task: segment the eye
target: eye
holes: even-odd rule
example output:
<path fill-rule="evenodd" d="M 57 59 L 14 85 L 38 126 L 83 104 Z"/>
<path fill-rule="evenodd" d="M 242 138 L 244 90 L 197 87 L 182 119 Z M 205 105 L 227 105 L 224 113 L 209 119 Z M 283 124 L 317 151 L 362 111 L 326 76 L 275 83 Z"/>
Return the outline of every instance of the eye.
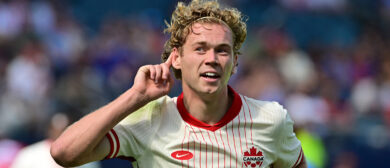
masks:
<path fill-rule="evenodd" d="M 198 47 L 194 50 L 197 51 L 204 51 L 203 47 Z"/>
<path fill-rule="evenodd" d="M 222 49 L 218 49 L 215 51 L 219 54 L 224 55 L 229 55 L 230 53 L 231 52 L 227 49 L 221 48 Z"/>
<path fill-rule="evenodd" d="M 196 50 L 195 51 L 201 54 L 205 53 L 205 51 L 204 47 L 198 47 L 194 49 Z"/>

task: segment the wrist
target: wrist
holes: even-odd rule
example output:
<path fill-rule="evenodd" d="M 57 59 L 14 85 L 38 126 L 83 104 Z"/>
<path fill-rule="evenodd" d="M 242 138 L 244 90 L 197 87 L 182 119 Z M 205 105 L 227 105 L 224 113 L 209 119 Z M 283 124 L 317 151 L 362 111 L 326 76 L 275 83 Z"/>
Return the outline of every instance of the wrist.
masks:
<path fill-rule="evenodd" d="M 131 88 L 127 90 L 123 95 L 125 97 L 126 103 L 128 107 L 127 108 L 128 111 L 134 111 L 141 107 L 145 105 L 150 101 L 146 95 L 146 94 L 141 92 L 135 88 Z"/>

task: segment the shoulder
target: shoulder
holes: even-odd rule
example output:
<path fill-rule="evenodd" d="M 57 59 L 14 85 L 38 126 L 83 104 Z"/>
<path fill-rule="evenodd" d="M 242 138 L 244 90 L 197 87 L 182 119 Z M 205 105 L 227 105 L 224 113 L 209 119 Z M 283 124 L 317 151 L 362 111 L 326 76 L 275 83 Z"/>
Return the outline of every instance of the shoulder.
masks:
<path fill-rule="evenodd" d="M 242 108 L 245 114 L 251 113 L 249 115 L 253 123 L 257 123 L 261 128 L 262 126 L 263 131 L 272 132 L 274 133 L 272 134 L 276 136 L 278 135 L 280 131 L 282 131 L 286 124 L 286 121 L 289 119 L 287 111 L 282 105 L 277 102 L 273 101 L 264 101 L 258 100 L 244 96 L 241 96 L 243 102 L 243 106 Z"/>
<path fill-rule="evenodd" d="M 172 97 L 166 96 L 159 97 L 160 98 L 150 102 L 128 116 L 119 123 L 123 124 L 134 123 L 138 123 L 144 121 L 151 121 L 161 116 L 162 112 L 166 111 L 170 111 L 168 110 L 176 107 L 176 97 L 170 98 Z"/>
<path fill-rule="evenodd" d="M 253 120 L 253 123 L 257 123 L 258 126 L 262 128 L 261 130 L 265 131 L 271 134 L 275 139 L 281 139 L 281 136 L 290 136 L 293 131 L 293 126 L 294 122 L 290 117 L 286 109 L 282 105 L 277 102 L 271 101 L 263 101 L 250 98 L 243 96 L 242 95 L 244 110 L 249 109 L 246 111 L 249 111 Z"/>
<path fill-rule="evenodd" d="M 273 101 L 264 101 L 251 98 L 241 95 L 242 101 L 243 99 L 243 104 L 244 108 L 248 108 L 256 114 L 257 113 L 259 113 L 271 116 L 277 118 L 283 118 L 287 115 L 287 111 L 286 110 L 282 105 L 277 102 Z"/>

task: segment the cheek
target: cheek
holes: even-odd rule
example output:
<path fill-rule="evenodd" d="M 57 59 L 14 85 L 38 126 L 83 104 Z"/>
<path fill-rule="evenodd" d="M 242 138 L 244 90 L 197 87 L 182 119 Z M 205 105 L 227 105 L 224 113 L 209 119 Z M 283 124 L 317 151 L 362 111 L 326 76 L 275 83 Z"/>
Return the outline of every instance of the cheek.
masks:
<path fill-rule="evenodd" d="M 234 64 L 232 59 L 231 59 L 227 60 L 227 61 L 224 68 L 225 70 L 226 71 L 228 72 L 226 73 L 230 73 L 230 72 L 233 68 Z"/>
<path fill-rule="evenodd" d="M 184 61 L 183 59 L 184 63 L 183 61 L 185 67 L 183 68 L 186 68 L 190 70 L 190 71 L 193 70 L 201 64 L 201 62 L 202 62 L 200 57 L 194 56 L 188 56 Z"/>
<path fill-rule="evenodd" d="M 197 61 L 193 59 L 186 59 L 184 62 L 183 60 L 181 65 L 182 73 L 186 74 L 192 77 L 197 71 Z"/>

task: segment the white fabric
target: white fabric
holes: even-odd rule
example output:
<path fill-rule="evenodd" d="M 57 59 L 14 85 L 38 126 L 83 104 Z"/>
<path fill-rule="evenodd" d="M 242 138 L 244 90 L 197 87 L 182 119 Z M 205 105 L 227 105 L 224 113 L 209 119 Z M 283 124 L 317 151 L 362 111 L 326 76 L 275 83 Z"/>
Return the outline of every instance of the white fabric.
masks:
<path fill-rule="evenodd" d="M 50 148 L 51 144 L 50 141 L 41 141 L 24 148 L 20 151 L 12 164 L 10 168 L 62 168 L 62 166 L 58 165 L 51 156 L 50 153 Z M 88 164 L 87 164 L 77 167 L 80 168 L 100 168 L 100 164 L 97 162 L 93 162 Z"/>
<path fill-rule="evenodd" d="M 293 131 L 293 123 L 286 111 L 282 106 L 275 102 L 270 102 L 260 101 L 242 96 L 239 97 L 242 102 L 239 113 L 233 120 L 215 131 L 195 126 L 192 124 L 184 121 L 177 108 L 177 102 L 178 98 L 172 98 L 165 96 L 150 103 L 127 117 L 112 130 L 107 135 L 110 141 L 112 148 L 108 158 L 119 157 L 134 158 L 133 167 L 242 167 L 246 167 L 244 161 L 244 153 L 254 146 L 257 152 L 261 151 L 264 157 L 261 167 L 263 168 L 272 166 L 283 168 L 292 167 L 300 162 L 302 158 L 301 146 Z M 180 160 L 173 157 L 188 157 L 188 151 L 194 156 L 188 160 Z M 253 167 L 260 167 L 258 164 Z"/>

